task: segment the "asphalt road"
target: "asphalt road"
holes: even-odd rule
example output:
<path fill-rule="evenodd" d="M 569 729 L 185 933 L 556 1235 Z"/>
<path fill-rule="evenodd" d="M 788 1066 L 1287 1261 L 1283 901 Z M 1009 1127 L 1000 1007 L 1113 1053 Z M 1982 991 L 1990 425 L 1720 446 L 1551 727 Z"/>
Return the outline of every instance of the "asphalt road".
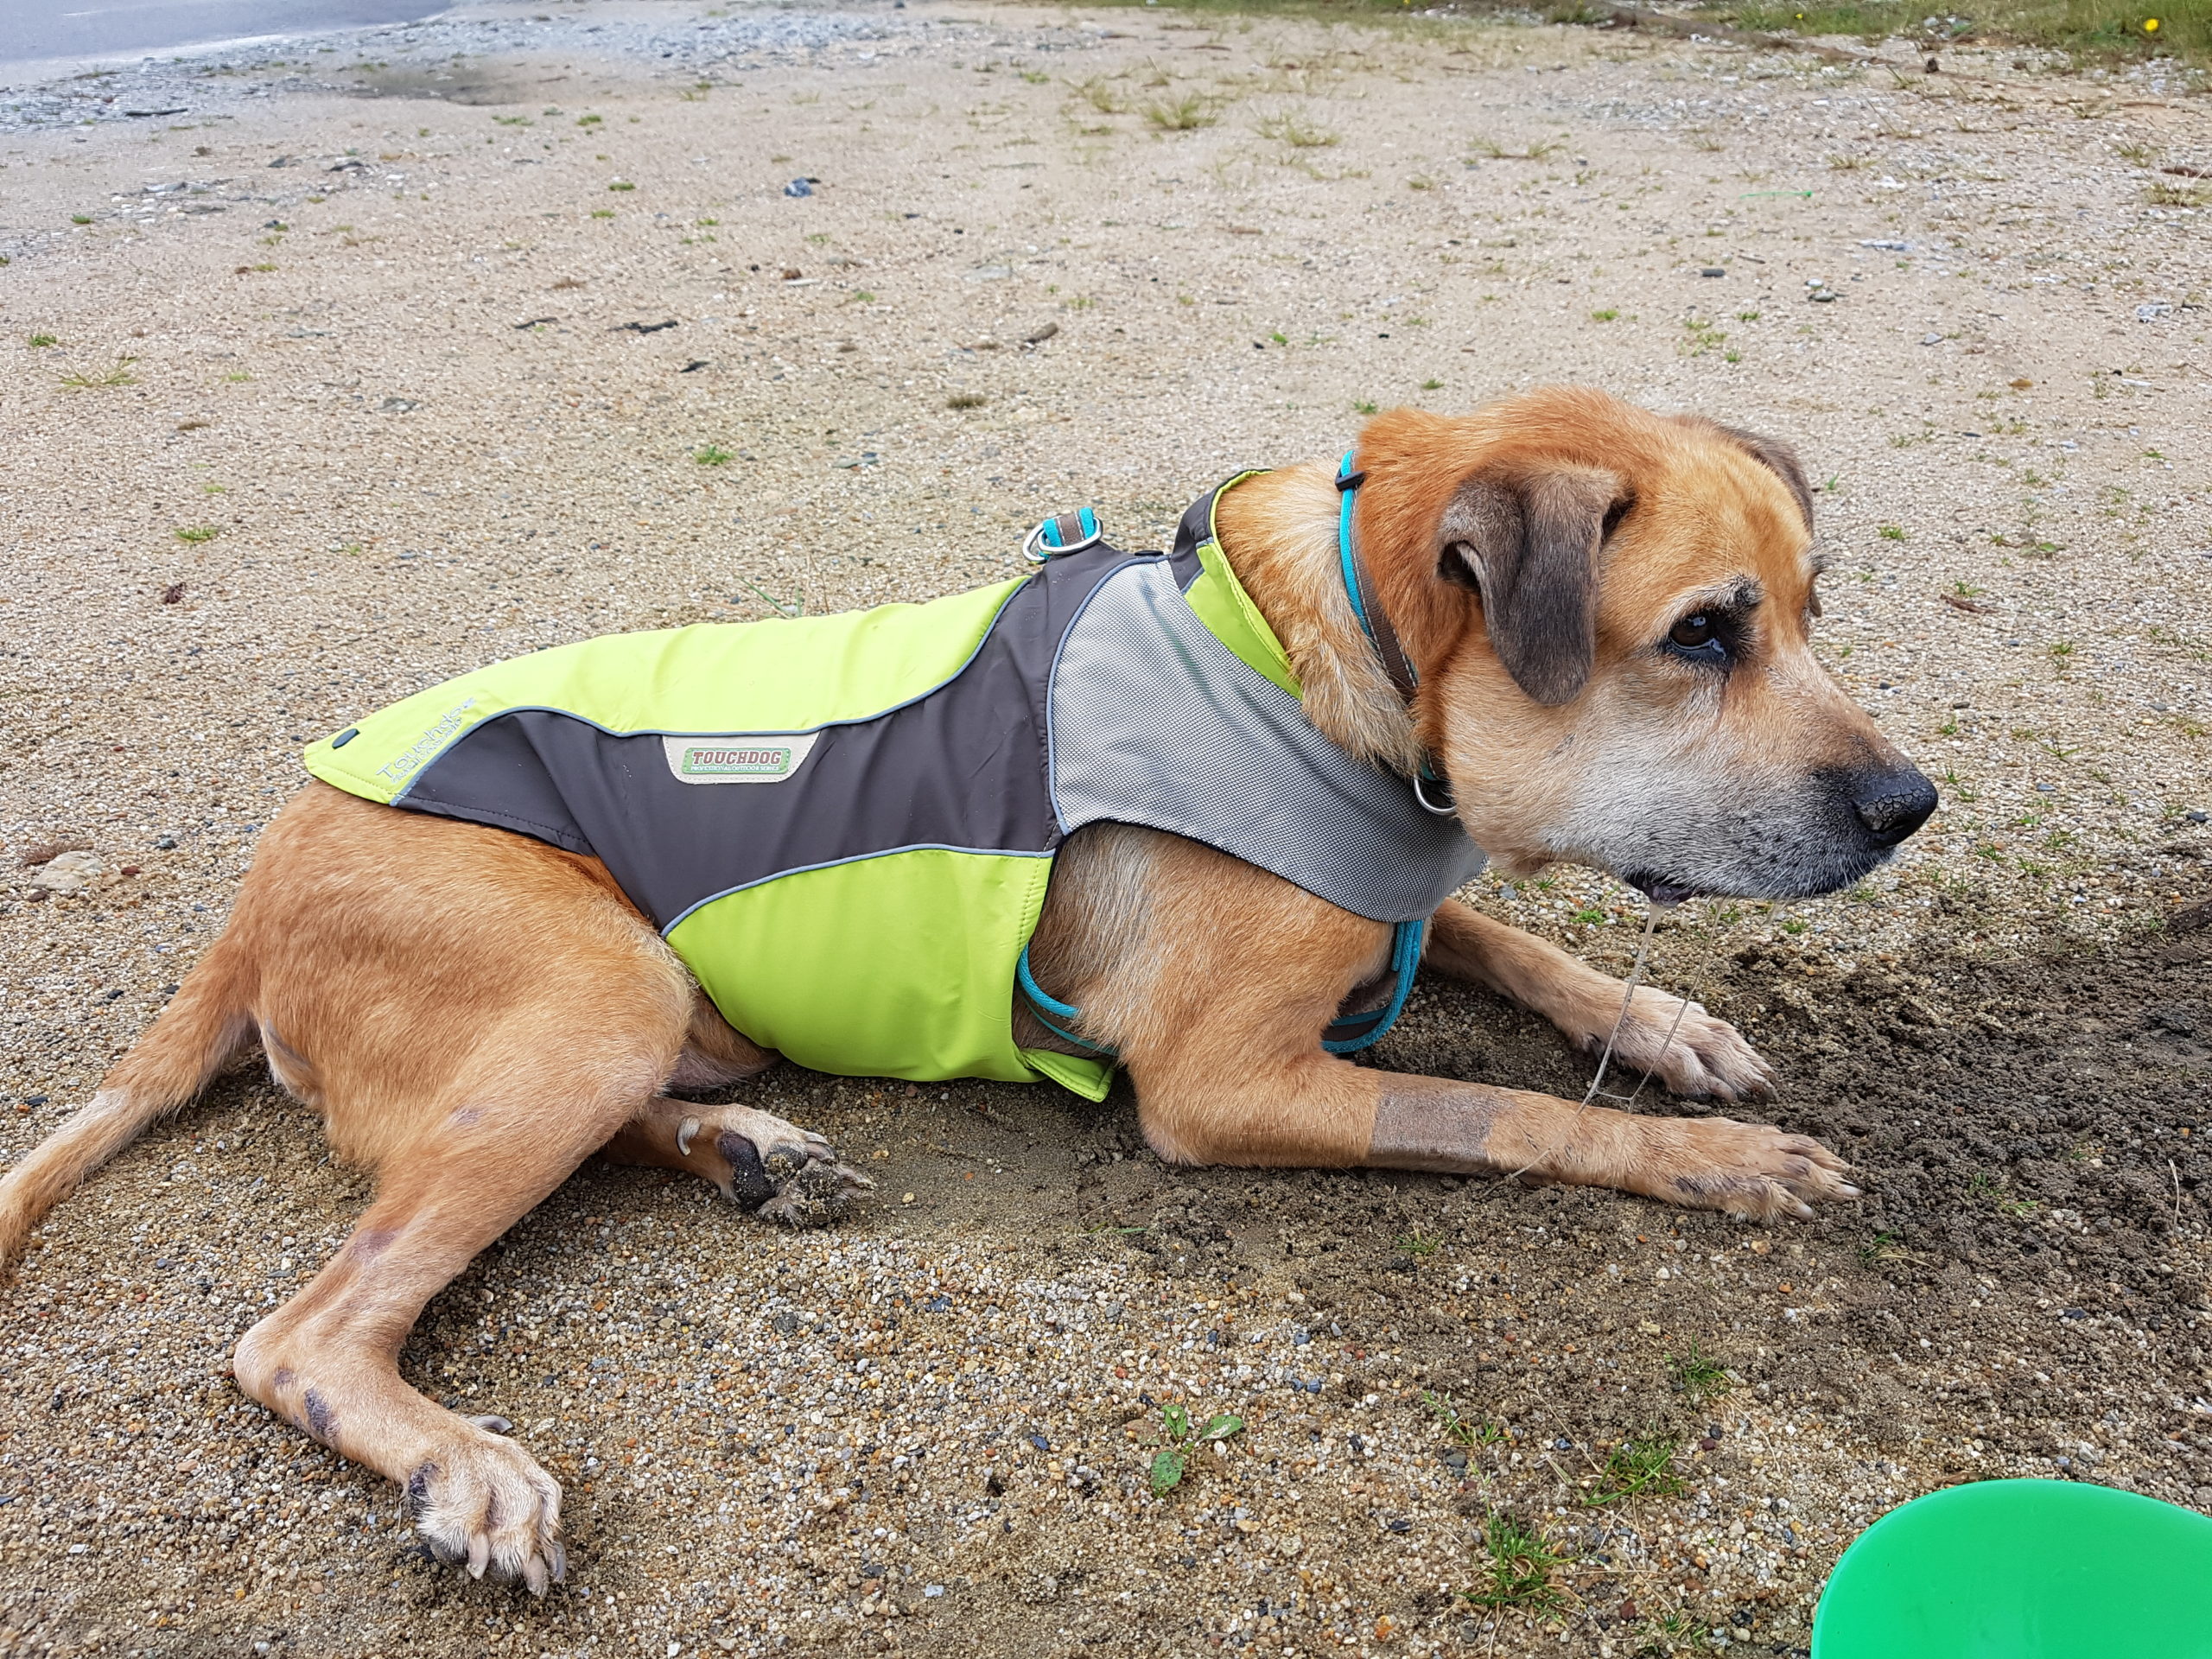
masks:
<path fill-rule="evenodd" d="M 446 11 L 449 6 L 417 0 L 128 0 L 128 3 L 73 3 L 64 0 L 0 0 L 0 63 L 141 54 L 237 39 L 415 21 Z"/>

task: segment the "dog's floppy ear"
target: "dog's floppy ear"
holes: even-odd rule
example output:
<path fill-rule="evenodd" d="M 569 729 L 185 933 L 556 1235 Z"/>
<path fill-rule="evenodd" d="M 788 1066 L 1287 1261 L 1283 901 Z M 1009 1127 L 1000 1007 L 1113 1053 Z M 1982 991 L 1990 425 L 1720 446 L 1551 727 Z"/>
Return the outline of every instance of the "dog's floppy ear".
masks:
<path fill-rule="evenodd" d="M 1793 496 L 1808 531 L 1814 528 L 1814 500 L 1808 478 L 1793 447 L 1781 441 L 1694 416 L 1679 416 L 1672 418 L 1719 435 L 1767 467 L 1780 478 Z"/>
<path fill-rule="evenodd" d="M 1776 473 L 1792 493 L 1808 532 L 1814 526 L 1814 500 L 1807 476 L 1793 448 L 1780 441 L 1732 427 L 1721 428 L 1730 438 Z"/>
<path fill-rule="evenodd" d="M 1474 587 L 1481 598 L 1484 623 L 1492 648 L 1517 685 L 1537 702 L 1554 707 L 1573 701 L 1589 677 L 1595 652 L 1598 546 L 1628 501 L 1620 479 L 1593 467 L 1555 466 L 1508 478 L 1479 471 L 1462 482 L 1443 514 L 1439 531 L 1444 575 Z"/>

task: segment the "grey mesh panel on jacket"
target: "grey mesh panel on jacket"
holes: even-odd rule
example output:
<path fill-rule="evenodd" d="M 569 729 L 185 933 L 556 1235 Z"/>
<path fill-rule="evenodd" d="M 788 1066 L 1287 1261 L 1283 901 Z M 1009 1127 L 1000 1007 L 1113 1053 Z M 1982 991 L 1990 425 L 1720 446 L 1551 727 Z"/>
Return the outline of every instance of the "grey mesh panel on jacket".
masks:
<path fill-rule="evenodd" d="M 1483 868 L 1485 859 L 1456 821 L 1425 811 L 1405 779 L 1342 750 L 1306 721 L 1300 702 L 1249 668 L 1209 631 L 1185 601 L 1166 561 L 1128 563 L 1101 583 L 1065 636 L 1052 671 L 1047 703 L 1052 803 L 1065 832 L 1102 820 L 1134 823 L 1186 836 L 1265 869 L 1344 909 L 1391 924 L 1426 917 Z"/>

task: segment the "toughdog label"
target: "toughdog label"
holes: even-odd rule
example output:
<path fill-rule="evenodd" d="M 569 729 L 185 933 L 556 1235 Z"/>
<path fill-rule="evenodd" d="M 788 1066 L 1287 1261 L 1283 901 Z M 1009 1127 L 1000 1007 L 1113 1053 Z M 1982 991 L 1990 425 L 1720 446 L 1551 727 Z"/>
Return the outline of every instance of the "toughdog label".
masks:
<path fill-rule="evenodd" d="M 743 734 L 713 738 L 664 737 L 664 752 L 671 772 L 678 780 L 691 784 L 773 783 L 790 777 L 804 761 L 817 739 L 818 733 L 795 736 L 765 737 Z"/>

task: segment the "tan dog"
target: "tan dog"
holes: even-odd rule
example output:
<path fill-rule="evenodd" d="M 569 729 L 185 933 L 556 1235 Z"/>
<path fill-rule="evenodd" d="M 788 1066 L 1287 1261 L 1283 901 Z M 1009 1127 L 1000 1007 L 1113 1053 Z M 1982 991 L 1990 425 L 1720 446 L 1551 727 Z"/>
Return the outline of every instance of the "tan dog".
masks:
<path fill-rule="evenodd" d="M 314 784 L 270 824 L 226 931 L 87 1106 L 0 1183 L 0 1260 L 13 1262 L 41 1216 L 82 1178 L 257 1039 L 279 1084 L 323 1113 L 334 1151 L 378 1174 L 378 1197 L 326 1269 L 238 1343 L 234 1372 L 254 1400 L 406 1487 L 421 1534 L 446 1557 L 543 1588 L 563 1572 L 557 1485 L 490 1419 L 460 1419 L 404 1385 L 395 1358 L 428 1300 L 593 1154 L 694 1173 L 798 1221 L 827 1218 L 859 1182 L 816 1137 L 759 1109 L 671 1098 L 753 1076 L 775 1059 L 726 1024 L 601 863 L 506 831 L 385 808 Z M 1311 722 L 1344 748 L 1409 773 L 1424 750 L 1442 760 L 1469 836 L 1509 871 L 1567 861 L 1611 872 L 1662 902 L 1697 893 L 1796 899 L 1841 888 L 1877 865 L 1933 810 L 1935 792 L 1819 669 L 1807 640 L 1815 603 L 1809 493 L 1787 450 L 1697 419 L 1657 417 L 1589 391 L 1525 396 L 1461 419 L 1393 411 L 1362 434 L 1358 531 L 1374 591 L 1420 681 L 1409 709 L 1357 624 L 1339 576 L 1333 469 L 1316 461 L 1255 478 L 1222 499 L 1222 546 L 1296 667 Z M 1120 1051 L 1150 1145 L 1174 1162 L 1518 1173 L 1766 1218 L 1854 1194 L 1838 1157 L 1809 1139 L 1720 1117 L 1643 1118 L 1510 1089 L 1363 1068 L 1323 1051 L 1316 1035 L 1357 989 L 1383 975 L 1391 931 L 1195 842 L 1112 823 L 1078 832 L 1059 855 L 1033 950 L 1038 979 L 1084 1009 L 1084 1033 Z M 1433 916 L 1426 960 L 1445 974 L 1491 987 L 1594 1049 L 1612 1028 L 1624 988 L 1555 949 L 1452 901 Z M 1730 1026 L 1648 988 L 1634 995 L 1618 1052 L 1680 1092 L 1732 1099 L 1769 1093 L 1770 1071 Z M 1025 1046 L 1053 1046 L 1023 1005 L 1015 1015 Z"/>

